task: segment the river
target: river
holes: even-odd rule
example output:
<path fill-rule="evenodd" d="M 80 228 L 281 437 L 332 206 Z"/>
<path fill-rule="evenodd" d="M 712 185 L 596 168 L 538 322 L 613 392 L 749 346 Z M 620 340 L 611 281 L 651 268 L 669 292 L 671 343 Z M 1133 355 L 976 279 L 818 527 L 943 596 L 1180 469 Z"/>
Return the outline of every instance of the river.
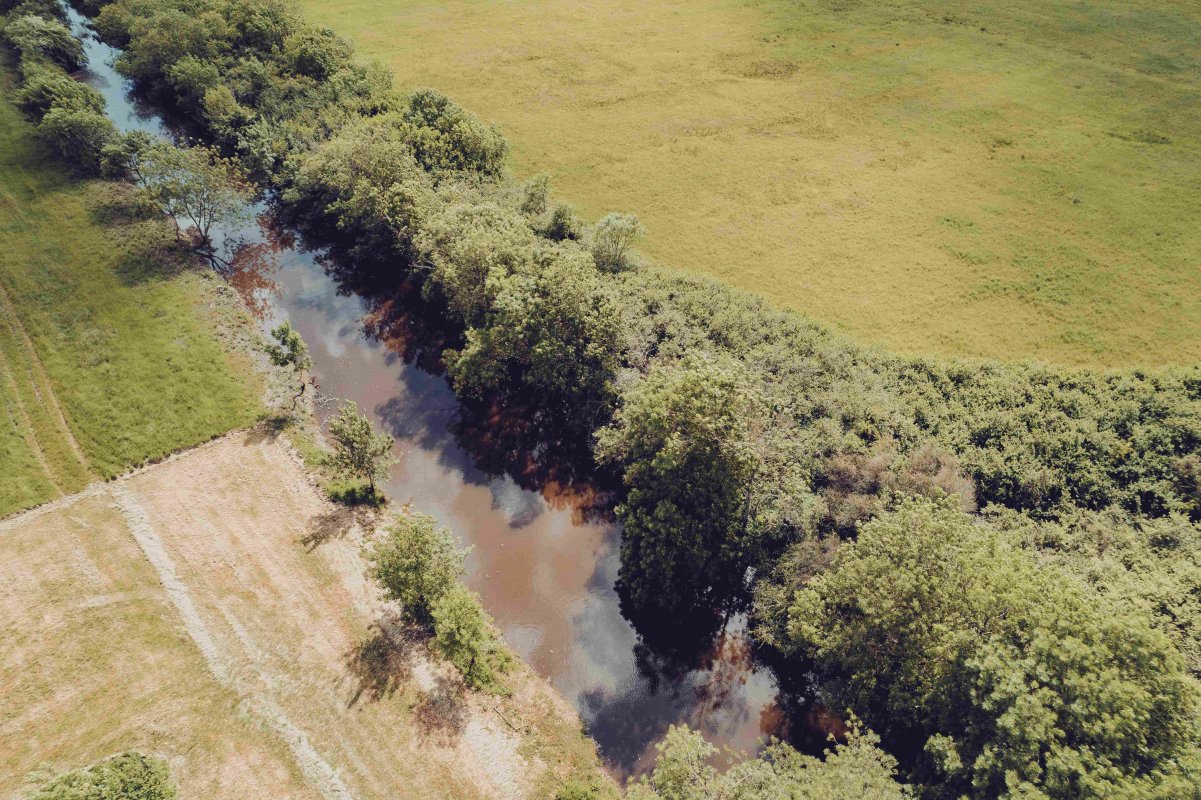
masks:
<path fill-rule="evenodd" d="M 287 318 L 300 331 L 310 350 L 323 397 L 352 400 L 395 438 L 398 459 L 385 488 L 393 503 L 411 502 L 415 509 L 433 515 L 471 549 L 467 583 L 479 593 L 510 646 L 575 706 L 610 769 L 620 778 L 646 769 L 654 745 L 672 723 L 687 722 L 720 747 L 735 752 L 753 752 L 762 738 L 785 730 L 772 674 L 753 660 L 747 639 L 737 619 L 718 639 L 716 646 L 691 666 L 670 668 L 639 643 L 639 636 L 621 614 L 616 590 L 619 532 L 612 523 L 588 519 L 574 496 L 552 485 L 523 489 L 511 474 L 484 472 L 454 431 L 461 409 L 445 378 L 407 362 L 400 351 L 363 328 L 371 307 L 362 298 L 341 292 L 320 259 L 253 225 L 245 234 L 251 242 L 269 243 L 275 269 L 250 281 L 264 329 Z M 84 79 L 105 95 L 109 115 L 120 130 L 138 129 L 166 137 L 169 129 L 157 115 L 132 100 L 128 84 L 112 67 L 118 52 L 97 40 L 82 17 L 71 10 L 71 25 L 84 42 L 89 65 Z"/>

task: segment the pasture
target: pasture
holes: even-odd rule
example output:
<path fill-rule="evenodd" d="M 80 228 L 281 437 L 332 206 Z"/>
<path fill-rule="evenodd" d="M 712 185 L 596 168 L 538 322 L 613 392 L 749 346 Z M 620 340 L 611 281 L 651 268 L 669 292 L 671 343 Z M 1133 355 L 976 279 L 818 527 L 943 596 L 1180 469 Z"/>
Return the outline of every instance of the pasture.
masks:
<path fill-rule="evenodd" d="M 591 219 L 616 208 L 638 214 L 650 231 L 641 249 L 664 264 L 711 274 L 894 350 L 964 356 L 1043 359 L 1058 363 L 1121 366 L 1185 363 L 1201 358 L 1201 74 L 1201 6 L 1184 0 L 1011 0 L 859 2 L 855 0 L 668 0 L 557 0 L 480 3 L 463 0 L 300 0 L 309 17 L 355 40 L 363 53 L 392 65 L 402 86 L 434 86 L 501 127 L 512 145 L 512 167 L 520 175 L 549 172 L 557 193 Z"/>
<path fill-rule="evenodd" d="M 165 222 L 136 213 L 128 189 L 100 181 L 74 182 L 33 139 L 32 130 L 11 103 L 12 75 L 4 70 L 0 79 L 0 183 L 0 476 L 0 516 L 78 490 L 92 480 L 112 477 L 131 467 L 253 422 L 260 413 L 259 384 L 248 359 L 227 344 L 237 330 L 250 324 L 236 299 L 215 275 L 196 269 L 172 254 Z"/>

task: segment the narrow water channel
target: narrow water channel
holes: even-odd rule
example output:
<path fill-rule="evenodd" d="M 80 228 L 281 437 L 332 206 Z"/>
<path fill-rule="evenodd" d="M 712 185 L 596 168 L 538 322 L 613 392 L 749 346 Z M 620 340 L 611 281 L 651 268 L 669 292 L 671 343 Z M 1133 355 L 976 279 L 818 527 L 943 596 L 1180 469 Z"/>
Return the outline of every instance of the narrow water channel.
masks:
<path fill-rule="evenodd" d="M 731 625 L 712 652 L 694 668 L 666 669 L 640 645 L 637 633 L 621 615 L 614 585 L 618 569 L 618 531 L 610 524 L 587 521 L 571 498 L 549 486 L 533 492 L 518 485 L 511 475 L 484 473 L 453 433 L 460 406 L 444 378 L 407 363 L 398 352 L 366 333 L 362 322 L 369 309 L 364 299 L 343 293 L 314 255 L 294 249 L 256 227 L 246 233 L 251 240 L 271 244 L 277 267 L 256 284 L 265 328 L 288 318 L 309 345 L 322 396 L 352 400 L 397 439 L 398 462 L 385 489 L 391 499 L 437 517 L 471 551 L 468 584 L 480 594 L 511 647 L 574 704 L 613 772 L 621 777 L 646 769 L 656 742 L 673 722 L 688 722 L 717 745 L 735 752 L 753 752 L 761 738 L 784 731 L 772 674 L 752 660 L 748 641 L 737 624 Z M 112 67 L 118 52 L 98 41 L 77 13 L 70 10 L 72 26 L 83 39 L 90 66 L 85 79 L 105 95 L 110 116 L 121 130 L 139 129 L 167 137 L 162 120 L 130 98 L 129 85 Z"/>

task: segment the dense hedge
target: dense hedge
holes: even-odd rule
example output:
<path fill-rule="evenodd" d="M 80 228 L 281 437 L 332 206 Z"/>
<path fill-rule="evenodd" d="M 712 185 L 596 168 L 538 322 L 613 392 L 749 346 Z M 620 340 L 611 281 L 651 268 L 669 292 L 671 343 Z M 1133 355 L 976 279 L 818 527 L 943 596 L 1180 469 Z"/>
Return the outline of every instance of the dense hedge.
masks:
<path fill-rule="evenodd" d="M 535 458 L 552 451 L 585 458 L 622 487 L 615 511 L 624 526 L 621 583 L 628 610 L 702 615 L 741 607 L 753 582 L 760 580 L 759 631 L 782 651 L 817 660 L 852 687 L 892 668 L 821 649 L 853 628 L 838 614 L 790 628 L 788 610 L 821 607 L 807 588 L 813 576 L 852 562 L 839 548 L 866 521 L 894 509 L 902 496 L 928 496 L 963 511 L 1004 509 L 1030 531 L 1024 556 L 1000 565 L 1015 571 L 1033 630 L 1068 636 L 1053 620 L 1056 608 L 1095 625 L 1095 641 L 1115 642 L 1117 634 L 1095 614 L 1102 592 L 1038 593 L 1051 575 L 1090 582 L 1087 565 L 1117 575 L 1113 562 L 1089 559 L 1078 520 L 1085 514 L 1102 528 L 1120 516 L 1125 531 L 1151 529 L 1159 518 L 1194 537 L 1201 509 L 1201 369 L 1113 372 L 900 357 L 857 344 L 803 317 L 716 282 L 642 265 L 628 247 L 641 228 L 629 217 L 612 214 L 590 229 L 549 196 L 545 179 L 519 185 L 504 174 L 505 143 L 499 133 L 435 92 L 398 93 L 386 70 L 355 61 L 351 47 L 331 32 L 310 27 L 280 0 L 86 0 L 101 36 L 124 49 L 119 69 L 242 162 L 311 242 L 333 245 L 345 272 L 379 290 L 420 296 L 441 320 L 447 373 L 462 398 L 494 408 L 520 409 Z M 980 797 L 1016 792 L 997 771 L 1019 725 L 982 712 L 969 731 L 922 730 L 934 751 L 906 755 L 905 767 L 932 785 L 965 786 L 980 778 Z M 1187 750 L 1197 733 L 1185 723 L 1190 689 L 1178 691 L 1167 739 L 1121 763 L 1143 741 L 1127 728 L 1106 734 L 1104 762 L 1145 789 L 1156 778 L 1146 759 Z M 1145 652 L 1178 679 L 1181 661 L 1159 647 L 1169 639 L 1195 663 L 1196 636 L 1149 594 L 1127 592 L 1138 618 L 1169 636 L 1149 635 Z M 1086 683 L 1108 673 L 1141 685 L 1131 666 L 1109 650 L 1075 666 Z M 1137 552 L 1151 574 L 1168 568 L 1175 589 L 1197 596 L 1197 572 L 1183 560 L 1160 561 Z M 1045 669 L 1022 630 L 1007 629 L 988 659 L 1004 650 Z M 1039 768 L 1024 764 L 1019 791 L 1066 796 Z M 946 554 L 944 568 L 977 567 L 988 559 L 970 549 Z M 928 677 L 985 681 L 979 662 Z M 947 712 L 924 697 L 907 701 L 906 713 Z M 856 586 L 833 573 L 826 583 L 852 598 Z M 876 723 L 882 710 L 869 697 L 861 710 Z M 54 92 L 40 89 L 26 102 L 37 109 Z M 1090 753 L 1096 742 L 1078 727 L 1072 734 Z M 1052 574 L 1028 566 L 1038 559 L 1057 560 Z M 940 530 L 936 521 L 919 525 L 914 536 Z M 996 668 L 987 680 L 1018 680 Z M 970 598 L 950 596 L 934 612 Z M 887 584 L 888 560 L 874 562 Z M 923 770 L 939 760 L 943 778 Z"/>

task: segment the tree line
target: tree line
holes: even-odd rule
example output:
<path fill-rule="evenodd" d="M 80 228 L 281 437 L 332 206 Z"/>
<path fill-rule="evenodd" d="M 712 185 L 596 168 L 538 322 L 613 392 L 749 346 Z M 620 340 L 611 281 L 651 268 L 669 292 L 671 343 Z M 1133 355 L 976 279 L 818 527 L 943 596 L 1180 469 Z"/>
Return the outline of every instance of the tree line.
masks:
<path fill-rule="evenodd" d="M 518 183 L 505 173 L 506 144 L 499 132 L 433 90 L 399 91 L 386 70 L 356 61 L 352 48 L 330 31 L 311 27 L 286 3 L 242 0 L 86 0 L 105 41 L 125 49 L 118 66 L 145 91 L 180 113 L 251 180 L 272 192 L 287 219 L 316 240 L 338 243 L 353 266 L 379 284 L 418 293 L 453 331 L 442 357 L 459 396 L 530 409 L 527 421 L 552 446 L 590 459 L 592 470 L 621 486 L 615 512 L 623 527 L 620 587 L 629 614 L 717 623 L 731 611 L 750 609 L 756 636 L 790 671 L 815 667 L 825 692 L 871 726 L 907 781 L 924 797 L 1192 797 L 1199 782 L 1197 687 L 1201 590 L 1201 369 L 1114 372 L 896 356 L 867 347 L 744 292 L 642 263 L 632 246 L 643 231 L 630 215 L 612 214 L 589 226 L 553 197 L 544 178 Z M 69 62 L 69 46 L 32 28 L 14 9 L 4 31 L 33 73 Z M 680 733 L 674 740 L 691 776 L 695 743 Z M 646 791 L 682 798 L 666 775 Z M 714 787 L 728 778 L 703 772 L 693 784 Z"/>

